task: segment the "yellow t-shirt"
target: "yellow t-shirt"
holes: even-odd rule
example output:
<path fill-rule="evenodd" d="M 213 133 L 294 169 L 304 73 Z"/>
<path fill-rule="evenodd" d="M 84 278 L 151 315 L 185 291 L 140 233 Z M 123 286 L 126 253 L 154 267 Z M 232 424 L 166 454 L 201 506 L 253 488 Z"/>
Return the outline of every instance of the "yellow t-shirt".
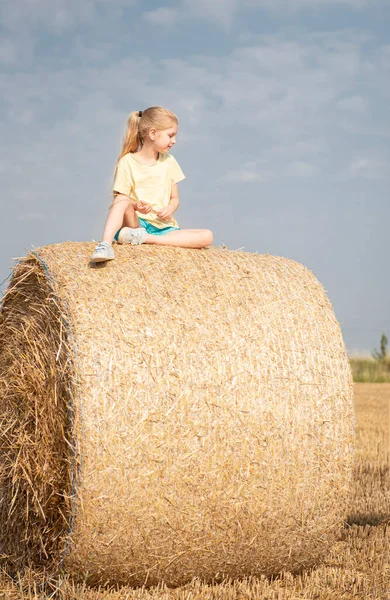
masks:
<path fill-rule="evenodd" d="M 172 155 L 159 153 L 159 157 L 157 161 L 150 165 L 144 165 L 138 162 L 133 153 L 128 153 L 122 157 L 118 163 L 113 187 L 113 191 L 115 191 L 130 197 L 133 202 L 141 201 L 152 205 L 152 209 L 149 213 L 145 214 L 136 211 L 137 216 L 147 221 L 158 228 L 162 228 L 172 226 L 178 227 L 176 219 L 172 216 L 169 221 L 161 221 L 155 212 L 169 204 L 171 193 L 172 182 L 177 183 L 185 178 L 180 166 Z"/>

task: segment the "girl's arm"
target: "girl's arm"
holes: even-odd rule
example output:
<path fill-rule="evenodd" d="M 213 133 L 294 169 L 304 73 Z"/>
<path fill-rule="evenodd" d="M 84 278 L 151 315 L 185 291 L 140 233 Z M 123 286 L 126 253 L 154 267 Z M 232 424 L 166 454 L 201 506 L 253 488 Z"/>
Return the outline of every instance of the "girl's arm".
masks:
<path fill-rule="evenodd" d="M 169 221 L 172 216 L 172 214 L 176 211 L 180 204 L 178 194 L 178 187 L 176 183 L 172 183 L 171 194 L 170 200 L 168 206 L 161 209 L 156 213 L 162 221 Z"/>
<path fill-rule="evenodd" d="M 180 202 L 179 203 L 178 186 L 177 184 L 172 182 L 171 195 L 169 203 L 169 206 L 172 207 L 172 213 L 176 211 L 179 206 Z"/>
<path fill-rule="evenodd" d="M 119 193 L 119 192 L 113 191 L 114 197 L 114 202 L 122 201 L 129 202 L 134 206 L 135 210 L 144 214 L 146 214 L 152 210 L 152 206 L 150 204 L 143 202 L 136 202 L 128 196 Z"/>

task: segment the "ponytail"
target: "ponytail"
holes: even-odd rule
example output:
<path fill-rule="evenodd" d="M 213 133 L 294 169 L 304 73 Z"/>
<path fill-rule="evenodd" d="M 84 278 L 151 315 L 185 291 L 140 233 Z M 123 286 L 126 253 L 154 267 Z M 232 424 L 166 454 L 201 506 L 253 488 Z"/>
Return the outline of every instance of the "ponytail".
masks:
<path fill-rule="evenodd" d="M 130 152 L 134 154 L 142 143 L 142 138 L 140 134 L 139 127 L 139 111 L 133 111 L 129 116 L 127 122 L 127 128 L 123 140 L 122 149 L 120 154 L 118 158 L 118 162 L 124 155 Z"/>

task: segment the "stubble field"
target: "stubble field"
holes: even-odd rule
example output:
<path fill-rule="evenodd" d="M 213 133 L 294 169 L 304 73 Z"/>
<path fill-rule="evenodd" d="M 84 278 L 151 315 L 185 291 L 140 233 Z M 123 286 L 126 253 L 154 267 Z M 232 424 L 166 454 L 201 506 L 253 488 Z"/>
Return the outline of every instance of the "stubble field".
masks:
<path fill-rule="evenodd" d="M 390 430 L 389 426 L 390 404 L 390 384 L 357 383 L 355 387 L 355 396 L 357 420 L 356 455 L 353 496 L 349 512 L 341 538 L 329 554 L 326 562 L 313 569 L 295 575 L 284 573 L 272 580 L 264 578 L 225 583 L 217 585 L 205 585 L 198 581 L 194 581 L 184 587 L 173 590 L 162 588 L 133 590 L 129 588 L 113 589 L 90 589 L 81 585 L 76 586 L 66 577 L 55 583 L 49 582 L 44 593 L 28 582 L 28 578 L 12 580 L 2 571 L 0 582 L 0 600 L 45 600 L 52 597 L 61 600 L 200 600 L 204 599 L 223 600 L 357 600 L 390 600 Z"/>

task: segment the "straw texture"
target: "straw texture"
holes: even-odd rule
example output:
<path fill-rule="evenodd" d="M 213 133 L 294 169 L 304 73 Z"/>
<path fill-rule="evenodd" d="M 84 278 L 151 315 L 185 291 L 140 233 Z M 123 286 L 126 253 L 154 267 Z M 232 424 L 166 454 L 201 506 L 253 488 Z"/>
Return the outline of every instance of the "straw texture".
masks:
<path fill-rule="evenodd" d="M 354 446 L 353 383 L 340 328 L 322 286 L 307 268 L 286 258 L 215 248 L 200 250 L 142 245 L 116 247 L 116 260 L 93 268 L 88 263 L 94 244 L 69 242 L 40 248 L 18 263 L 3 301 L 0 325 L 0 372 L 1 548 L 12 568 L 20 570 L 28 564 L 54 574 L 61 567 L 92 585 L 109 583 L 151 585 L 162 581 L 174 587 L 196 576 L 204 580 L 272 573 L 316 564 L 339 535 L 348 506 Z"/>

